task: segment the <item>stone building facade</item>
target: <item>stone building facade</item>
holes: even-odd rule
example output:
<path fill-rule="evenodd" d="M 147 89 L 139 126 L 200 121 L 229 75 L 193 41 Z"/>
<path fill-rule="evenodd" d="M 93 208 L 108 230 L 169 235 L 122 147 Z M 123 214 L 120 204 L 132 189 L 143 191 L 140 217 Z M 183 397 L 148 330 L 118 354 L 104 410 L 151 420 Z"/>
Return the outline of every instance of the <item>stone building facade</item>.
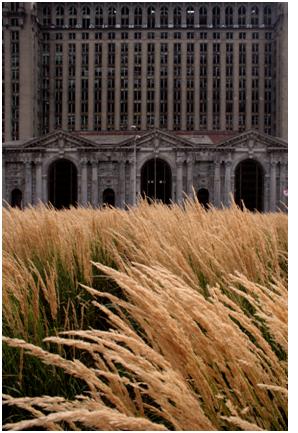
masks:
<path fill-rule="evenodd" d="M 134 203 L 140 194 L 167 202 L 181 202 L 184 196 L 196 194 L 203 204 L 228 205 L 232 194 L 239 205 L 243 201 L 248 208 L 269 211 L 284 209 L 287 202 L 287 3 L 279 3 L 7 3 L 3 2 L 3 164 L 3 199 L 15 207 L 49 201 L 58 208 L 75 204 L 99 206 L 106 203 L 121 207 Z"/>

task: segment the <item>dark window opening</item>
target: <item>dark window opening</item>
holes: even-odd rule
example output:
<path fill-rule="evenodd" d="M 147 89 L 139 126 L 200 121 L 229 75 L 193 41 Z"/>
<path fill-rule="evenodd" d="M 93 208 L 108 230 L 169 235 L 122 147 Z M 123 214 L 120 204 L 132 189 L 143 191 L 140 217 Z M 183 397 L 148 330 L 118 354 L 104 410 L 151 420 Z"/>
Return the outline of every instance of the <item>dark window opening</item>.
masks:
<path fill-rule="evenodd" d="M 70 161 L 65 159 L 60 160 L 56 161 L 50 166 L 49 171 L 49 201 L 56 209 L 68 208 L 71 206 L 76 206 L 77 202 L 77 170 L 74 164 Z"/>
<path fill-rule="evenodd" d="M 208 189 L 204 188 L 200 188 L 197 193 L 197 198 L 200 204 L 206 209 L 208 209 L 209 205 L 209 193 Z"/>
<path fill-rule="evenodd" d="M 240 163 L 237 167 L 235 173 L 235 201 L 238 206 L 242 209 L 244 203 L 245 208 L 251 211 L 263 211 L 264 178 L 264 174 L 262 168 L 258 162 L 253 160 L 245 160 Z"/>
<path fill-rule="evenodd" d="M 114 189 L 108 188 L 103 191 L 103 204 L 106 206 L 110 206 L 114 207 L 115 205 L 115 194 L 113 190 Z"/>
<path fill-rule="evenodd" d="M 154 200 L 160 201 L 166 204 L 170 204 L 171 196 L 171 192 L 172 176 L 170 166 L 164 161 L 158 158 L 154 158 L 145 163 L 142 168 L 141 175 L 141 188 L 142 196 L 149 199 Z"/>
<path fill-rule="evenodd" d="M 17 207 L 21 209 L 22 207 L 22 194 L 21 190 L 16 188 L 11 193 L 11 206 L 13 207 Z"/>

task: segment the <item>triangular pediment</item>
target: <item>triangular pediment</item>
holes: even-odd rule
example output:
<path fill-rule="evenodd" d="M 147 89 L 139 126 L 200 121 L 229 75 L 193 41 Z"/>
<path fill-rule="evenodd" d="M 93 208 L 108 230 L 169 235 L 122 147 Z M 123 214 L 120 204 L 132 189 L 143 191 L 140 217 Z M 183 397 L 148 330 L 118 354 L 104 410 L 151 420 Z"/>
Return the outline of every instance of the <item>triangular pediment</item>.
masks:
<path fill-rule="evenodd" d="M 136 144 L 136 148 L 153 147 L 157 147 L 161 148 L 163 147 L 182 148 L 186 148 L 193 149 L 193 144 L 189 141 L 174 134 L 170 132 L 157 129 L 148 131 L 144 134 L 140 133 L 140 134 L 136 133 L 134 137 L 130 137 L 130 138 L 122 142 L 119 146 L 123 149 L 127 148 L 128 149 L 132 148 Z"/>
<path fill-rule="evenodd" d="M 286 141 L 280 138 L 275 137 L 265 134 L 259 132 L 255 130 L 249 130 L 227 140 L 223 141 L 217 145 L 217 148 L 221 148 L 226 149 L 246 148 L 250 149 L 260 147 L 266 147 L 268 150 L 273 149 L 288 150 L 288 145 Z"/>
<path fill-rule="evenodd" d="M 57 130 L 53 132 L 41 137 L 32 139 L 25 143 L 22 147 L 26 148 L 38 149 L 56 148 L 61 149 L 68 149 L 97 148 L 97 146 L 91 141 L 80 136 L 61 130 Z"/>

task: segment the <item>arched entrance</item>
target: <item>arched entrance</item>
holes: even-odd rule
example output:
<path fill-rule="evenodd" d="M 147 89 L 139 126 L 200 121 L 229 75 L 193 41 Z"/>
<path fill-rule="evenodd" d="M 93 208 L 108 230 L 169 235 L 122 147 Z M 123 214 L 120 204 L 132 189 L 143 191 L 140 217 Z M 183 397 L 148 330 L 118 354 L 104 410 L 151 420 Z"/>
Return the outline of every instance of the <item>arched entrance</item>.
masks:
<path fill-rule="evenodd" d="M 235 171 L 235 200 L 236 204 L 243 208 L 242 201 L 248 210 L 255 211 L 263 211 L 264 183 L 264 175 L 263 170 L 260 164 L 256 160 L 248 159 L 250 160 L 245 160 L 239 163 Z"/>
<path fill-rule="evenodd" d="M 204 188 L 200 188 L 197 193 L 197 197 L 200 204 L 207 209 L 208 208 L 209 200 L 209 193 L 208 189 Z"/>
<path fill-rule="evenodd" d="M 12 190 L 11 195 L 11 205 L 12 207 L 16 207 L 21 208 L 22 206 L 22 194 L 21 190 L 16 188 L 17 189 Z"/>
<path fill-rule="evenodd" d="M 114 189 L 108 188 L 103 191 L 103 203 L 104 205 L 113 206 L 114 208 L 115 204 L 115 194 L 113 190 Z"/>
<path fill-rule="evenodd" d="M 59 209 L 64 208 L 68 208 L 77 204 L 77 170 L 75 166 L 71 161 L 64 159 L 59 159 L 51 164 L 49 171 L 49 201 L 55 208 Z"/>
<path fill-rule="evenodd" d="M 171 199 L 171 192 L 172 178 L 171 169 L 168 163 L 163 160 L 158 158 L 154 158 L 146 162 L 143 166 L 141 172 L 141 192 L 143 197 L 147 197 L 154 200 L 159 200 L 166 204 L 169 204 Z"/>

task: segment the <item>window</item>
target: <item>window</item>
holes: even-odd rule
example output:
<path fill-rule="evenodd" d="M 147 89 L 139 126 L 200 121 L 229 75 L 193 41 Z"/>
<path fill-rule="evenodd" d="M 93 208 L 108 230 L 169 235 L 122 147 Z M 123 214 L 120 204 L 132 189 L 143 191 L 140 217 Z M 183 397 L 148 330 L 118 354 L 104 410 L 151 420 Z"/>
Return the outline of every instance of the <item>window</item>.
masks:
<path fill-rule="evenodd" d="M 95 26 L 98 27 L 102 27 L 103 25 L 103 9 L 97 6 L 95 8 Z"/>
<path fill-rule="evenodd" d="M 229 7 L 226 7 L 225 12 L 225 25 L 228 26 L 233 26 L 233 8 L 231 6 L 227 6 Z"/>
<path fill-rule="evenodd" d="M 174 26 L 176 27 L 180 27 L 181 25 L 181 8 L 179 7 L 175 7 L 174 10 Z"/>
<path fill-rule="evenodd" d="M 155 8 L 153 7 L 149 7 L 147 10 L 147 24 L 148 28 L 154 28 L 155 26 Z"/>
<path fill-rule="evenodd" d="M 264 9 L 264 24 L 267 26 L 272 24 L 272 18 L 271 13 L 272 15 L 271 8 L 270 6 L 265 6 Z"/>
<path fill-rule="evenodd" d="M 69 9 L 69 26 L 71 27 L 75 27 L 77 24 L 77 11 L 76 7 L 72 6 Z"/>
<path fill-rule="evenodd" d="M 142 27 L 142 8 L 138 7 L 136 9 L 135 7 L 134 16 L 134 26 L 137 27 Z"/>
<path fill-rule="evenodd" d="M 188 6 L 186 10 L 186 21 L 187 27 L 193 27 L 194 25 L 194 10 L 192 6 Z"/>
<path fill-rule="evenodd" d="M 251 10 L 251 23 L 253 26 L 257 26 L 259 23 L 259 10 L 257 6 L 253 6 Z"/>
<path fill-rule="evenodd" d="M 238 25 L 240 26 L 244 26 L 246 23 L 246 8 L 243 6 L 241 6 L 238 10 Z"/>
<path fill-rule="evenodd" d="M 89 28 L 90 24 L 90 8 L 88 6 L 84 6 L 82 9 L 82 25 L 83 29 L 85 29 Z"/>
<path fill-rule="evenodd" d="M 161 27 L 167 27 L 168 25 L 168 8 L 166 7 L 162 7 L 160 11 L 160 23 Z"/>
<path fill-rule="evenodd" d="M 64 7 L 62 6 L 58 6 L 56 9 L 56 26 L 63 26 L 64 24 Z"/>
<path fill-rule="evenodd" d="M 219 26 L 220 24 L 220 8 L 217 6 L 215 6 L 212 10 L 212 25 L 215 26 Z"/>
<path fill-rule="evenodd" d="M 199 24 L 205 26 L 207 25 L 207 8 L 203 6 L 201 6 L 199 10 Z"/>
<path fill-rule="evenodd" d="M 113 7 L 109 7 L 108 12 L 108 26 L 115 27 L 116 25 L 116 9 Z"/>
<path fill-rule="evenodd" d="M 127 6 L 123 6 L 121 10 L 121 26 L 124 27 L 128 27 L 129 23 L 129 8 Z"/>

